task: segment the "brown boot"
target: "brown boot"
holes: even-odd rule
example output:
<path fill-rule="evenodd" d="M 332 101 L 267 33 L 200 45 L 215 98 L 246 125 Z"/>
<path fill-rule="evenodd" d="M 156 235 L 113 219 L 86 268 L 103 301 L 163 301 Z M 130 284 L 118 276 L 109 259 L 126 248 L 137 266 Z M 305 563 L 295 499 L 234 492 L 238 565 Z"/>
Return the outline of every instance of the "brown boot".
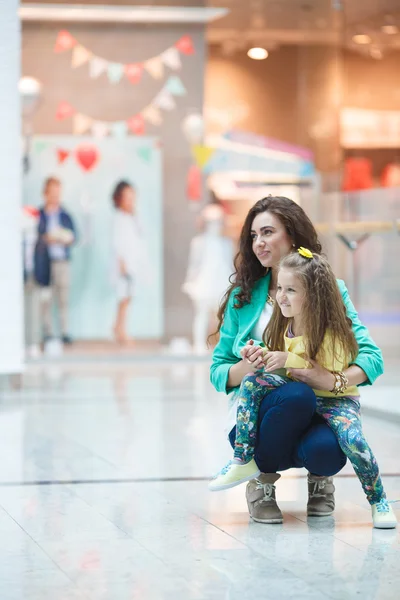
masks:
<path fill-rule="evenodd" d="M 335 488 L 333 482 L 333 477 L 324 477 L 313 475 L 309 473 L 308 476 L 308 492 L 309 492 L 307 508 L 307 516 L 329 516 L 334 512 L 335 506 L 335 500 L 334 496 Z"/>
<path fill-rule="evenodd" d="M 283 521 L 283 516 L 276 502 L 275 495 L 275 483 L 281 476 L 276 473 L 269 473 L 265 474 L 261 473 L 258 477 L 247 484 L 246 492 L 246 496 L 250 517 L 257 522 L 271 524 L 281 524 Z"/>

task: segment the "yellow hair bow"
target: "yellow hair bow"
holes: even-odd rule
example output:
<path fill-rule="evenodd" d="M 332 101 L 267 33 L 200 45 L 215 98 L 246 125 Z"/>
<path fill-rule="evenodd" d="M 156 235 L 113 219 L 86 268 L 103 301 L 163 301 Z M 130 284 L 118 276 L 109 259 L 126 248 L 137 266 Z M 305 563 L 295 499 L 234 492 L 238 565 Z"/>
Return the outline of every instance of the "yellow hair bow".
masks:
<path fill-rule="evenodd" d="M 303 247 L 299 247 L 298 249 L 298 253 L 302 256 L 306 258 L 311 259 L 313 258 L 313 253 L 308 249 Z"/>

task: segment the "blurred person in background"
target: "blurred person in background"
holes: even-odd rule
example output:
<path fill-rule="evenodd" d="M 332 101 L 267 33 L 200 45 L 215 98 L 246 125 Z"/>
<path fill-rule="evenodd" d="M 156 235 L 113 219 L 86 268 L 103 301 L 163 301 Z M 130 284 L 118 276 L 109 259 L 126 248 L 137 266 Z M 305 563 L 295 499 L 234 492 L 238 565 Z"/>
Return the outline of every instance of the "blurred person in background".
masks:
<path fill-rule="evenodd" d="M 206 354 L 208 350 L 207 341 L 210 319 L 215 319 L 220 301 L 229 285 L 229 278 L 233 271 L 234 244 L 232 240 L 224 234 L 226 216 L 222 205 L 218 200 L 214 200 L 203 209 L 200 216 L 200 227 L 202 231 L 191 240 L 187 273 L 182 289 L 192 300 L 194 309 L 193 330 L 193 342 L 194 352 L 199 355 Z"/>
<path fill-rule="evenodd" d="M 44 198 L 44 204 L 39 213 L 38 237 L 35 249 L 34 262 L 35 279 L 42 288 L 41 295 L 41 301 L 44 337 L 45 343 L 54 337 L 52 310 L 53 300 L 56 300 L 59 318 L 59 331 L 63 344 L 70 344 L 72 341 L 68 333 L 68 305 L 70 285 L 70 272 L 71 246 L 76 242 L 76 232 L 73 219 L 61 206 L 61 194 L 62 188 L 60 180 L 54 177 L 50 177 L 45 181 L 43 190 Z"/>
<path fill-rule="evenodd" d="M 30 358 L 37 358 L 41 355 L 40 342 L 41 344 L 40 319 L 40 290 L 34 278 L 34 254 L 37 241 L 38 232 L 39 210 L 31 206 L 24 206 L 22 214 L 23 265 L 24 273 L 24 302 L 25 342 L 27 354 Z"/>
<path fill-rule="evenodd" d="M 144 269 L 143 260 L 143 247 L 140 230 L 135 211 L 136 192 L 133 186 L 128 182 L 123 180 L 118 182 L 113 192 L 112 198 L 115 210 L 112 235 L 114 280 L 117 294 L 117 312 L 113 329 L 114 335 L 117 342 L 122 344 L 129 341 L 127 326 L 129 309 L 135 290 L 140 269 Z"/>

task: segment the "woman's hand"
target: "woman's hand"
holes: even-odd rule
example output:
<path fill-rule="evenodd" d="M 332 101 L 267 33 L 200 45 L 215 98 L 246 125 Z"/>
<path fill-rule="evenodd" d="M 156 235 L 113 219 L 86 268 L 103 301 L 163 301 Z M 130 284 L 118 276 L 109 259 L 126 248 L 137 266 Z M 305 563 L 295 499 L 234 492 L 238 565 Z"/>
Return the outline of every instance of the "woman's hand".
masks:
<path fill-rule="evenodd" d="M 254 371 L 260 369 L 264 364 L 264 357 L 265 349 L 258 345 L 254 345 L 254 340 L 250 340 L 241 350 L 240 353 L 243 361 L 247 363 Z"/>
<path fill-rule="evenodd" d="M 265 355 L 264 359 L 265 367 L 265 371 L 270 372 L 276 371 L 276 370 L 284 368 L 288 357 L 288 352 L 274 351 L 276 352 L 269 352 Z"/>
<path fill-rule="evenodd" d="M 332 372 L 323 367 L 313 360 L 307 359 L 311 366 L 309 369 L 292 369 L 288 370 L 287 374 L 292 376 L 295 380 L 303 382 L 307 384 L 312 388 L 327 391 L 331 391 L 335 384 L 336 379 Z"/>

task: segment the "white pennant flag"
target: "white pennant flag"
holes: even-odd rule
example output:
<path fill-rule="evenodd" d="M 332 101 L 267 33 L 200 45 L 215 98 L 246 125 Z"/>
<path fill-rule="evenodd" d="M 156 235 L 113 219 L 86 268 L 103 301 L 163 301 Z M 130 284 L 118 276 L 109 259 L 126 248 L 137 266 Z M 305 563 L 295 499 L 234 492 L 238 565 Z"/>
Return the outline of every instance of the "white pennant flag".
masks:
<path fill-rule="evenodd" d="M 80 134 L 84 133 L 89 129 L 90 129 L 93 123 L 93 119 L 92 119 L 86 115 L 79 113 L 78 113 L 74 115 L 73 120 L 73 130 L 74 134 Z"/>
<path fill-rule="evenodd" d="M 72 55 L 72 59 L 71 63 L 73 68 L 76 68 L 84 64 L 90 60 L 93 54 L 83 46 L 78 45 L 74 47 Z"/>
<path fill-rule="evenodd" d="M 100 76 L 107 68 L 109 63 L 105 60 L 101 58 L 95 56 L 91 58 L 89 68 L 90 77 L 92 78 L 96 78 Z"/>
<path fill-rule="evenodd" d="M 177 48 L 172 47 L 163 52 L 161 56 L 164 64 L 173 70 L 177 70 L 181 68 L 181 61 L 179 52 Z"/>
<path fill-rule="evenodd" d="M 92 132 L 95 137 L 100 138 L 106 137 L 109 133 L 110 129 L 109 125 L 105 122 L 99 121 L 94 121 L 92 124 L 91 128 Z"/>
<path fill-rule="evenodd" d="M 143 118 L 149 122 L 154 125 L 160 125 L 162 122 L 162 116 L 160 111 L 156 106 L 150 105 L 144 109 L 141 114 L 142 114 Z"/>
<path fill-rule="evenodd" d="M 164 71 L 164 67 L 163 62 L 161 56 L 156 57 L 146 61 L 144 64 L 145 69 L 149 72 L 152 77 L 156 79 L 160 79 L 163 77 Z"/>
<path fill-rule="evenodd" d="M 163 89 L 154 100 L 154 104 L 160 108 L 164 110 L 171 110 L 175 108 L 176 104 L 174 99 L 172 95 L 167 89 Z"/>

